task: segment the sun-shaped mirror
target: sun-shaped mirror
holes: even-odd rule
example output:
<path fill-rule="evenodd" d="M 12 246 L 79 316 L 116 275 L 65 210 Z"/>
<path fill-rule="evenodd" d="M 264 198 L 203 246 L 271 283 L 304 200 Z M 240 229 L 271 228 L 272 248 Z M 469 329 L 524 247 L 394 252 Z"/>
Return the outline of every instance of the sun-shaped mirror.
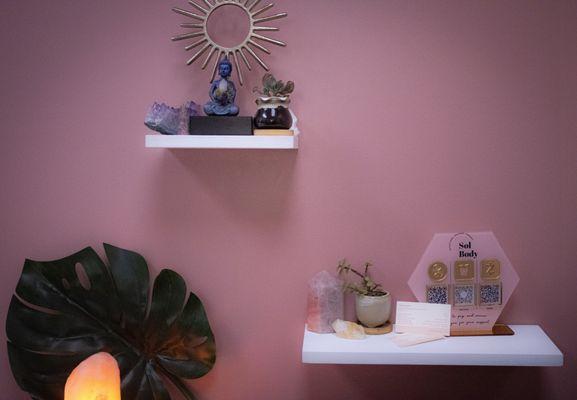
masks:
<path fill-rule="evenodd" d="M 261 0 L 200 0 L 188 0 L 188 3 L 195 9 L 191 11 L 175 7 L 171 10 L 196 21 L 192 23 L 183 23 L 179 26 L 194 31 L 174 36 L 171 40 L 176 41 L 193 39 L 193 42 L 185 47 L 186 52 L 194 49 L 195 53 L 187 60 L 187 66 L 204 57 L 201 66 L 203 70 L 214 60 L 211 77 L 212 83 L 220 60 L 226 57 L 233 63 L 241 86 L 244 80 L 242 73 L 243 65 L 251 72 L 252 67 L 249 61 L 249 57 L 255 60 L 264 70 L 269 71 L 269 68 L 257 53 L 257 50 L 269 55 L 271 51 L 263 45 L 268 43 L 283 47 L 287 45 L 283 42 L 266 36 L 261 32 L 278 31 L 277 27 L 261 25 L 267 22 L 283 18 L 287 16 L 286 12 L 274 14 L 263 15 L 274 7 L 273 2 L 265 6 L 258 7 Z M 227 35 L 218 35 L 219 27 L 228 27 L 231 32 Z M 240 21 L 245 20 L 245 27 L 241 27 Z M 229 21 L 222 22 L 223 18 Z M 238 61 L 242 59 L 242 64 Z"/>

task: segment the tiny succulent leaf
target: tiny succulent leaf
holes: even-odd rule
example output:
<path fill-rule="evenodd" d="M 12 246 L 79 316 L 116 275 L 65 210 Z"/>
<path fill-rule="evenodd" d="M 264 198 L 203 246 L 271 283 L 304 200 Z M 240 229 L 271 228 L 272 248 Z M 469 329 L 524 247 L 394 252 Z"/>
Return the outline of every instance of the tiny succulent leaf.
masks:
<path fill-rule="evenodd" d="M 294 88 L 294 82 L 290 81 L 285 83 L 281 80 L 277 81 L 273 75 L 267 72 L 262 79 L 262 91 L 257 88 L 253 88 L 253 92 L 258 93 L 262 95 L 269 96 L 284 96 L 288 95 L 293 92 Z"/>
<path fill-rule="evenodd" d="M 294 82 L 292 81 L 288 81 L 285 86 L 284 90 L 284 94 L 289 94 L 293 92 L 294 90 Z"/>
<path fill-rule="evenodd" d="M 195 397 L 180 379 L 197 378 L 207 373 L 215 363 L 216 348 L 213 334 L 200 299 L 191 292 L 187 298 L 186 284 L 180 275 L 170 270 L 162 270 L 154 282 L 151 301 L 149 306 L 149 272 L 145 259 L 137 253 L 104 244 L 110 266 L 106 266 L 91 247 L 63 259 L 49 262 L 26 261 L 9 308 L 6 324 L 9 358 L 13 374 L 19 386 L 37 400 L 62 400 L 65 382 L 72 369 L 88 356 L 101 351 L 110 352 L 116 359 L 120 366 L 122 395 L 123 399 L 154 400 L 171 400 L 160 375 L 169 379 L 181 392 L 185 399 L 191 400 Z M 89 283 L 81 280 L 79 271 L 83 271 Z"/>
<path fill-rule="evenodd" d="M 267 73 L 263 76 L 262 83 L 264 88 L 270 88 L 274 86 L 276 81 L 276 80 L 272 74 L 268 73 Z"/>
<path fill-rule="evenodd" d="M 273 88 L 273 91 L 275 96 L 279 96 L 282 92 L 283 87 L 284 89 L 284 84 L 282 80 L 280 80 L 276 82 Z"/>

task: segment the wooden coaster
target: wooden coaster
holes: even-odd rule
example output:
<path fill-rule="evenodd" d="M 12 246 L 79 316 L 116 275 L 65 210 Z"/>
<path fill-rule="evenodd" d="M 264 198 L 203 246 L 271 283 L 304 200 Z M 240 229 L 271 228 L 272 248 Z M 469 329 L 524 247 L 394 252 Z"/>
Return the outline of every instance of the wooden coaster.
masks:
<path fill-rule="evenodd" d="M 390 322 L 386 322 L 385 324 L 378 327 L 372 328 L 367 327 L 363 326 L 363 328 L 365 332 L 365 334 L 370 335 L 379 335 L 386 334 L 392 332 L 392 328 L 393 328 L 392 324 Z"/>
<path fill-rule="evenodd" d="M 495 324 L 493 327 L 491 332 L 483 331 L 451 331 L 451 336 L 501 336 L 514 335 L 514 331 L 508 326 L 504 324 Z"/>

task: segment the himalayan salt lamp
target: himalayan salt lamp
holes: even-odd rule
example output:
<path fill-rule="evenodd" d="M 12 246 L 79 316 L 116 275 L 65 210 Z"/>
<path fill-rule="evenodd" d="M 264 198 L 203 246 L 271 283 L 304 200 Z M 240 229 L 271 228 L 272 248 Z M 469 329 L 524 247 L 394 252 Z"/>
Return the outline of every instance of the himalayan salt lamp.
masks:
<path fill-rule="evenodd" d="M 321 271 L 314 276 L 309 282 L 308 299 L 308 305 L 307 328 L 310 331 L 320 333 L 334 333 L 331 323 L 337 319 L 344 319 L 344 305 L 342 287 L 342 281 L 338 279 L 326 271 Z"/>
<path fill-rule="evenodd" d="M 120 373 L 118 365 L 114 357 L 109 354 L 104 352 L 100 352 L 89 357 L 80 363 L 72 372 L 68 378 L 65 387 L 64 400 L 120 400 Z"/>

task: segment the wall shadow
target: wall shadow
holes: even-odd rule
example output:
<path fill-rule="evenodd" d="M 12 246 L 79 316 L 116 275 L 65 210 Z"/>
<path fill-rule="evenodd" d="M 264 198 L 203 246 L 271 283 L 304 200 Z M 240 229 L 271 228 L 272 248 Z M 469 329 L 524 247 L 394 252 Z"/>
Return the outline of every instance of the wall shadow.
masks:
<path fill-rule="evenodd" d="M 543 399 L 547 398 L 542 389 L 543 368 L 511 367 L 443 366 L 392 366 L 376 365 L 372 366 L 360 365 L 305 365 L 307 399 L 330 399 L 361 398 L 366 400 L 389 398 L 416 399 L 445 399 L 449 398 L 484 399 Z M 331 382 L 338 382 L 342 390 L 342 396 L 330 389 Z"/>
<path fill-rule="evenodd" d="M 177 149 L 165 152 L 158 174 L 156 189 L 160 217 L 177 223 L 179 216 L 175 209 L 186 207 L 197 207 L 204 210 L 208 201 L 221 208 L 223 213 L 247 223 L 265 226 L 276 225 L 287 219 L 294 181 L 294 173 L 297 156 L 297 151 L 245 150 L 204 150 Z"/>

